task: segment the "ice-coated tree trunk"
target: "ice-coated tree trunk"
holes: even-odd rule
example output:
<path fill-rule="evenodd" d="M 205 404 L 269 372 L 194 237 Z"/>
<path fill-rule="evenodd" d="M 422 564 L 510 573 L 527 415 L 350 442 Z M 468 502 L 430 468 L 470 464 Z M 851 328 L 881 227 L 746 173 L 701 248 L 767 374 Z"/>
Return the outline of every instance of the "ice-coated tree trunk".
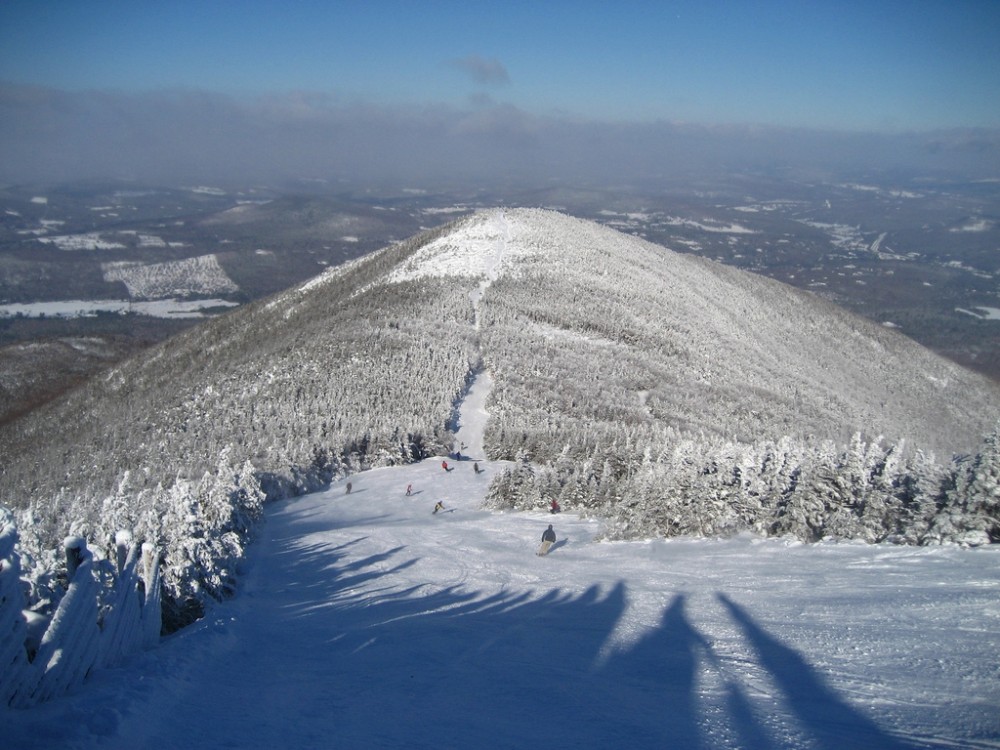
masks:
<path fill-rule="evenodd" d="M 138 585 L 139 578 L 138 563 L 138 546 L 133 544 L 131 532 L 119 532 L 116 536 L 116 552 L 118 567 L 112 606 L 105 619 L 101 635 L 99 666 L 111 666 L 121 662 L 125 657 L 139 649 L 142 643 L 141 616 L 141 603 Z"/>
<path fill-rule="evenodd" d="M 78 688 L 95 665 L 99 656 L 98 599 L 97 585 L 93 573 L 93 556 L 81 537 L 68 537 L 64 542 L 69 583 L 68 590 L 59 605 L 48 629 L 43 637 L 35 662 L 42 672 L 39 683 L 33 694 L 33 700 L 42 701 Z"/>
<path fill-rule="evenodd" d="M 158 551 L 152 543 L 143 543 L 142 548 L 142 562 L 144 589 L 144 595 L 142 611 L 142 645 L 148 649 L 158 642 L 162 627 L 161 594 L 161 582 Z"/>
<path fill-rule="evenodd" d="M 19 704 L 23 695 L 24 684 L 31 682 L 31 668 L 25 646 L 27 635 L 27 625 L 22 611 L 26 604 L 25 597 L 20 578 L 21 574 L 20 558 L 15 549 L 18 537 L 11 514 L 0 508 L 0 705 Z"/>

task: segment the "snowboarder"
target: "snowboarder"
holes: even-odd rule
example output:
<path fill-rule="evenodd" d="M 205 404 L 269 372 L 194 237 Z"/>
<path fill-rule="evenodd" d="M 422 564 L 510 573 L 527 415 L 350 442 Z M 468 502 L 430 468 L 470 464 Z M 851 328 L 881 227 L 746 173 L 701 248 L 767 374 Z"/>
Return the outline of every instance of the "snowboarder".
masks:
<path fill-rule="evenodd" d="M 553 544 L 556 540 L 556 536 L 551 523 L 549 524 L 547 529 L 543 532 L 541 544 L 537 553 L 538 556 L 542 556 L 546 555 Z"/>
<path fill-rule="evenodd" d="M 560 513 L 561 509 L 556 499 L 552 498 L 550 505 L 550 513 L 555 514 Z"/>
<path fill-rule="evenodd" d="M 407 496 L 411 496 L 412 492 L 412 484 L 408 484 L 406 488 L 405 495 Z"/>
<path fill-rule="evenodd" d="M 439 511 L 443 511 L 445 508 L 442 501 L 438 501 L 435 506 L 433 512 L 433 514 L 437 514 Z"/>
<path fill-rule="evenodd" d="M 447 461 L 442 461 L 442 467 L 446 472 L 450 472 L 451 470 L 448 465 Z"/>
<path fill-rule="evenodd" d="M 477 475 L 482 472 L 481 471 L 479 467 L 478 462 L 474 462 L 473 469 L 474 467 L 474 471 Z"/>
<path fill-rule="evenodd" d="M 346 486 L 346 494 L 350 494 L 352 489 L 352 483 L 348 482 Z"/>

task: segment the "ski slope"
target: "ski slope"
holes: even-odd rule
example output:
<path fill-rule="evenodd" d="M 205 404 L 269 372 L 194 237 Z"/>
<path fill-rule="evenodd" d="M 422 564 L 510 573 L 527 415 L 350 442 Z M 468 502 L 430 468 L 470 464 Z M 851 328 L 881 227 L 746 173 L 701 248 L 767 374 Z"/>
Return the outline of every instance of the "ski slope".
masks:
<path fill-rule="evenodd" d="M 456 442 L 466 460 L 430 459 L 420 464 L 359 473 L 322 492 L 273 504 L 247 562 L 240 594 L 123 667 L 98 672 L 80 693 L 29 710 L 0 712 L 3 748 L 527 748 L 673 747 L 678 748 L 1000 748 L 1000 550 L 813 544 L 751 538 L 600 543 L 600 523 L 567 514 L 503 514 L 480 509 L 485 489 L 502 466 L 481 459 L 487 378 L 479 378 L 464 402 Z M 534 555 L 545 526 L 552 522 L 559 540 L 547 558 Z"/>

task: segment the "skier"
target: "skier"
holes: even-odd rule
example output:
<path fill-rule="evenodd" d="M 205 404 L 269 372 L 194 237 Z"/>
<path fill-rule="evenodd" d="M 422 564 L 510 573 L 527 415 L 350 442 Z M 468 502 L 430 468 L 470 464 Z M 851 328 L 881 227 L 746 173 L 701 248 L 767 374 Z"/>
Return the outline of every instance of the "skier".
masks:
<path fill-rule="evenodd" d="M 447 461 L 442 461 L 442 467 L 446 472 L 450 472 L 452 470 L 450 469 L 449 469 Z"/>
<path fill-rule="evenodd" d="M 438 501 L 435 506 L 433 512 L 433 514 L 437 514 L 439 511 L 443 511 L 445 508 L 442 501 Z"/>
<path fill-rule="evenodd" d="M 550 505 L 550 513 L 555 514 L 560 513 L 561 509 L 556 499 L 552 498 Z"/>
<path fill-rule="evenodd" d="M 346 486 L 346 494 L 350 494 L 352 489 L 352 483 L 348 482 Z"/>
<path fill-rule="evenodd" d="M 473 466 L 475 474 L 477 474 L 477 475 L 482 472 L 481 471 L 479 467 L 478 462 L 474 462 L 474 466 Z"/>
<path fill-rule="evenodd" d="M 541 544 L 536 554 L 539 556 L 545 556 L 556 540 L 556 536 L 551 523 L 548 527 L 544 533 L 543 531 Z"/>
<path fill-rule="evenodd" d="M 406 496 L 411 496 L 412 492 L 412 484 L 408 484 L 405 492 Z"/>

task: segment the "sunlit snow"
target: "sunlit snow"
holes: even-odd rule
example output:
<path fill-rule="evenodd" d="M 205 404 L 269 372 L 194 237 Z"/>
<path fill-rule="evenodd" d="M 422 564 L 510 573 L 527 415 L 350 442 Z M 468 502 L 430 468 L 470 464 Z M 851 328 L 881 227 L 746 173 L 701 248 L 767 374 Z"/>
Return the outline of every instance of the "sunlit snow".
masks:
<path fill-rule="evenodd" d="M 428 244 L 416 252 L 414 256 L 391 274 L 388 280 L 392 283 L 428 277 L 465 276 L 472 277 L 494 277 L 501 272 L 506 258 L 516 256 L 529 257 L 533 250 L 523 245 L 506 242 L 510 232 L 508 222 L 512 220 L 502 211 L 496 210 L 477 221 L 470 222 L 449 235 Z"/>
<path fill-rule="evenodd" d="M 129 313 L 162 318 L 192 318 L 205 317 L 209 309 L 223 307 L 235 307 L 238 303 L 217 299 L 181 300 L 175 299 L 163 299 L 152 301 L 104 300 L 77 300 L 30 303 L 16 303 L 0 305 L 0 317 L 50 317 L 69 318 L 93 316 L 102 313 L 113 313 L 120 314 Z"/>
<path fill-rule="evenodd" d="M 125 284 L 131 297 L 138 299 L 156 299 L 174 296 L 224 294 L 238 292 L 239 288 L 226 273 L 215 254 L 153 264 L 130 262 L 113 262 L 101 264 L 104 281 L 120 281 Z"/>
<path fill-rule="evenodd" d="M 993 747 L 1000 736 L 1000 679 L 994 666 L 1000 628 L 1000 549 L 920 548 L 856 544 L 805 544 L 744 538 L 601 543 L 601 523 L 571 514 L 493 513 L 480 508 L 489 480 L 504 468 L 481 454 L 489 380 L 479 378 L 462 404 L 456 445 L 464 454 L 356 474 L 322 492 L 272 504 L 237 596 L 128 664 L 94 674 L 81 692 L 24 711 L 1 710 L 6 747 L 162 747 L 521 748 L 526 747 L 833 748 Z M 534 555 L 542 531 L 551 522 L 559 540 L 546 558 Z"/>

